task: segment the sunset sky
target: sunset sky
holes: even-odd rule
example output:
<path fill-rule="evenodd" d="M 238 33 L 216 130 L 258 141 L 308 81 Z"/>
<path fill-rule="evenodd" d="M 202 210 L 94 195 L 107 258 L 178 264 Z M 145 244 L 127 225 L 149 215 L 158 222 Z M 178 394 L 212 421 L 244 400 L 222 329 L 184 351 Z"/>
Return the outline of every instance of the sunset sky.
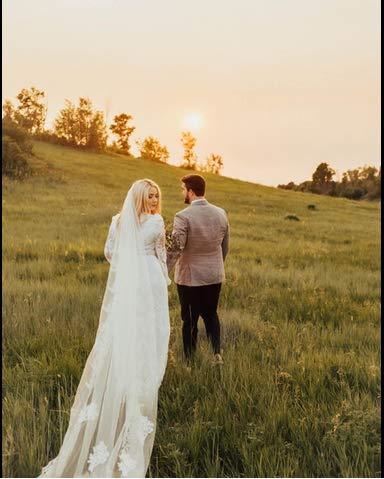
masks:
<path fill-rule="evenodd" d="M 191 129 L 198 138 L 196 151 L 201 162 L 212 152 L 223 155 L 225 175 L 269 185 L 309 179 L 316 166 L 322 161 L 330 163 L 340 174 L 347 169 L 368 164 L 379 165 L 380 147 L 380 75 L 379 70 L 380 0 L 43 0 L 4 0 L 3 4 L 3 98 L 13 99 L 22 88 L 34 85 L 47 93 L 49 127 L 66 98 L 76 102 L 79 96 L 89 96 L 96 108 L 105 111 L 109 123 L 117 113 L 131 113 L 136 130 L 132 141 L 153 135 L 169 148 L 172 163 L 178 164 L 182 156 L 180 134 L 183 129 Z"/>

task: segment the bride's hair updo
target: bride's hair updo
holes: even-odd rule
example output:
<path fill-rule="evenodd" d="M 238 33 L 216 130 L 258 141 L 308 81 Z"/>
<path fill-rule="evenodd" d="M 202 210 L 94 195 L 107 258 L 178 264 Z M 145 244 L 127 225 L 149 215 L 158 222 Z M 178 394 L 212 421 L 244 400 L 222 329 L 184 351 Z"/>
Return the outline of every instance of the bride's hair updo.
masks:
<path fill-rule="evenodd" d="M 159 196 L 156 213 L 161 213 L 161 191 L 159 186 L 153 181 L 149 179 L 143 179 L 135 182 L 132 186 L 136 211 L 139 219 L 141 214 L 146 213 L 152 213 L 149 204 L 149 194 L 151 187 L 156 188 Z"/>

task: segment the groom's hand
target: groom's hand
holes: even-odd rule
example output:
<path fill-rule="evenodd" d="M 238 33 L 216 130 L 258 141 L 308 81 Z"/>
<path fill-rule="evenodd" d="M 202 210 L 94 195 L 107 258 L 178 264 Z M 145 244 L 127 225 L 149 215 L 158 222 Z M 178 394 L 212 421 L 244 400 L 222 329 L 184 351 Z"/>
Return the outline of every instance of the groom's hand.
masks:
<path fill-rule="evenodd" d="M 229 250 L 229 238 L 230 234 L 229 223 L 227 225 L 227 229 L 221 245 L 223 257 L 223 260 L 225 260 Z"/>

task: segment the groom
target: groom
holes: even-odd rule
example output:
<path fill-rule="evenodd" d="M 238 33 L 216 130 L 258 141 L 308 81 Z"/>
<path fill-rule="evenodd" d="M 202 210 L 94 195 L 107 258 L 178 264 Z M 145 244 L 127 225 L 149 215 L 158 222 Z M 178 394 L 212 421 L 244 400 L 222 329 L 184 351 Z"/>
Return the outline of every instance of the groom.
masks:
<path fill-rule="evenodd" d="M 167 264 L 169 273 L 176 263 L 174 278 L 177 287 L 181 309 L 181 315 L 183 323 L 182 332 L 185 358 L 190 359 L 193 355 L 196 349 L 199 315 L 204 319 L 207 336 L 211 342 L 214 354 L 214 363 L 222 364 L 223 360 L 220 354 L 220 325 L 217 310 L 222 282 L 225 278 L 224 261 L 228 252 L 229 240 L 229 226 L 227 216 L 224 210 L 208 202 L 205 198 L 205 181 L 203 176 L 193 174 L 185 176 L 181 179 L 184 202 L 190 206 L 175 214 L 172 236 L 172 243 L 167 256 Z"/>

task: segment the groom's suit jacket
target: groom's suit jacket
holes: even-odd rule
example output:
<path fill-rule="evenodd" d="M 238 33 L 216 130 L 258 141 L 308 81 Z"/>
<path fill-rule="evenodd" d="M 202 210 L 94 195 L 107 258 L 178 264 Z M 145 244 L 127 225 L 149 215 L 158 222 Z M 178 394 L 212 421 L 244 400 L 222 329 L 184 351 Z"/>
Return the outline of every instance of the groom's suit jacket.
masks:
<path fill-rule="evenodd" d="M 189 206 L 175 215 L 173 228 L 171 245 L 167 253 L 167 265 L 170 272 L 175 264 L 174 280 L 176 284 L 190 286 L 200 286 L 221 283 L 225 280 L 224 262 L 229 246 L 229 225 L 226 213 L 223 209 L 211 204 L 205 199 L 199 199 L 193 201 Z"/>

